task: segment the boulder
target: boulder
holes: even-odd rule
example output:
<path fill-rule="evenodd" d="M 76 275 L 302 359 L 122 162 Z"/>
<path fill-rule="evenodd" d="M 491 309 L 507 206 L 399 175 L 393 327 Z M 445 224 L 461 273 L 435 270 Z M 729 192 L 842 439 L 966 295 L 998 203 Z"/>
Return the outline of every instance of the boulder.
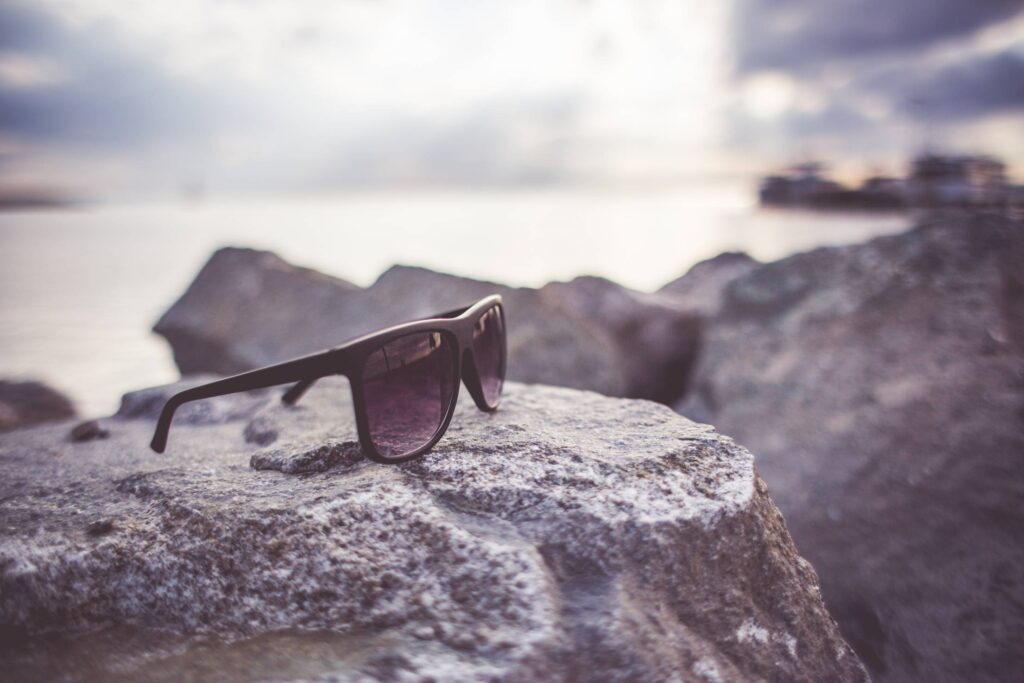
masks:
<path fill-rule="evenodd" d="M 671 399 L 663 390 L 664 375 L 680 376 L 680 372 L 654 372 L 647 366 L 642 367 L 623 354 L 622 327 L 611 329 L 601 320 L 581 314 L 554 297 L 545 297 L 535 289 L 519 288 L 438 273 L 423 268 L 396 266 L 385 272 L 372 286 L 364 289 L 285 262 L 272 253 L 225 247 L 214 254 L 185 293 L 160 319 L 154 329 L 170 341 L 178 367 L 184 373 L 211 372 L 229 374 L 332 346 L 373 330 L 451 309 L 497 292 L 505 301 L 509 339 L 509 375 L 512 380 L 594 390 L 608 395 Z M 674 371 L 686 365 L 696 341 L 691 315 L 665 307 L 666 324 L 677 332 L 668 349 L 658 349 L 654 356 L 666 359 Z M 623 289 L 623 301 L 632 300 Z M 635 315 L 644 319 L 646 311 Z"/>
<path fill-rule="evenodd" d="M 355 321 L 370 321 L 361 327 L 359 333 L 372 331 L 388 325 L 428 316 L 474 301 L 494 293 L 502 294 L 507 320 L 509 378 L 515 381 L 550 384 L 597 391 L 610 395 L 626 395 L 629 380 L 619 363 L 614 341 L 605 331 L 546 303 L 533 288 L 517 288 L 440 273 L 419 267 L 394 266 L 381 275 L 351 307 L 346 307 L 342 314 L 350 324 Z"/>
<path fill-rule="evenodd" d="M 356 285 L 309 269 L 291 265 L 273 253 L 249 249 L 224 248 L 216 251 L 175 305 L 161 317 L 154 329 L 170 343 L 176 364 L 183 374 L 213 373 L 232 374 L 293 355 L 336 345 L 340 341 L 336 335 L 339 314 L 348 298 L 360 290 Z"/>
<path fill-rule="evenodd" d="M 315 387 L 297 407 L 285 407 L 272 392 L 219 399 L 216 407 L 176 419 L 167 454 L 158 456 L 146 448 L 154 424 L 144 406 L 181 387 L 157 388 L 125 399 L 130 413 L 103 421 L 109 438 L 73 444 L 57 427 L 23 430 L 0 438 L 0 631 L 5 634 L 0 660 L 11 679 L 185 679 L 531 681 L 867 680 L 864 671 L 823 606 L 813 568 L 798 555 L 747 451 L 707 426 L 692 423 L 660 405 L 566 389 L 510 383 L 502 407 L 494 414 L 480 413 L 464 396 L 447 435 L 429 455 L 399 466 L 382 466 L 363 459 L 357 446 L 347 383 L 331 377 Z"/>
<path fill-rule="evenodd" d="M 674 300 L 678 305 L 706 316 L 714 314 L 721 306 L 724 291 L 730 282 L 752 271 L 760 265 L 755 259 L 742 252 L 725 252 L 713 258 L 699 262 L 681 277 L 663 286 L 658 293 Z"/>
<path fill-rule="evenodd" d="M 686 305 L 657 295 L 630 290 L 606 279 L 595 277 L 579 277 L 567 283 L 550 283 L 539 291 L 543 299 L 570 312 L 594 327 L 605 331 L 612 339 L 627 379 L 625 395 L 645 398 L 669 404 L 684 396 L 690 371 L 697 354 L 701 317 Z"/>
<path fill-rule="evenodd" d="M 75 409 L 69 398 L 39 381 L 22 381 L 0 380 L 0 432 L 52 421 L 65 420 L 75 417 Z"/>
<path fill-rule="evenodd" d="M 707 323 L 705 340 L 689 397 L 677 406 L 683 414 L 715 425 L 751 449 L 801 551 L 819 571 L 827 604 L 850 641 L 877 680 L 906 681 L 1023 680 L 1024 656 L 1019 637 L 1024 629 L 1024 549 L 1019 540 L 1024 523 L 1024 356 L 1020 342 L 1024 232 L 1020 224 L 992 216 L 957 214 L 932 219 L 906 234 L 878 238 L 862 245 L 820 249 L 757 267 L 725 287 L 721 308 Z"/>

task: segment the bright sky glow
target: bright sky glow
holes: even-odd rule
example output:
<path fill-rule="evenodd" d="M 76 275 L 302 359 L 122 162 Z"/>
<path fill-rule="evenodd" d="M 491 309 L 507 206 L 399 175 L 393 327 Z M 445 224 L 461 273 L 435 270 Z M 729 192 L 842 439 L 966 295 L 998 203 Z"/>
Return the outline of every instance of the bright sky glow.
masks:
<path fill-rule="evenodd" d="M 0 104 L 10 111 L 0 121 L 0 186 L 54 184 L 101 197 L 173 196 L 188 187 L 219 194 L 321 192 L 380 185 L 447 186 L 589 183 L 661 184 L 743 177 L 810 155 L 834 158 L 841 164 L 892 164 L 912 153 L 924 117 L 906 109 L 904 69 L 920 75 L 987 57 L 1012 76 L 1024 63 L 1024 13 L 1005 19 L 1006 11 L 967 30 L 888 56 L 849 55 L 844 40 L 873 39 L 876 25 L 853 26 L 863 33 L 835 37 L 842 58 L 795 62 L 774 44 L 752 44 L 742 21 L 762 22 L 765 36 L 782 36 L 787 50 L 794 32 L 813 30 L 815 5 L 796 0 L 781 10 L 763 0 L 614 2 L 607 0 L 526 0 L 512 4 L 487 0 L 299 0 L 295 2 L 224 0 L 142 0 L 127 5 L 121 0 L 12 0 L 5 11 L 15 18 L 0 44 Z M 951 147 L 984 147 L 1019 127 L 1024 98 L 994 97 L 978 92 L 978 110 L 941 123 Z M 1024 159 L 1024 142 L 1004 140 L 989 151 Z M 954 21 L 959 0 L 942 0 Z"/>

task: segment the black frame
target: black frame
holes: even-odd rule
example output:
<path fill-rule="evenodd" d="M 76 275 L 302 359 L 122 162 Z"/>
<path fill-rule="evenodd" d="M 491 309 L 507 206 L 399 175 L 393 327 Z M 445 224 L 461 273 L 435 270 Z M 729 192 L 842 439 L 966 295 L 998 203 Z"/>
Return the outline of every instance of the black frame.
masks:
<path fill-rule="evenodd" d="M 483 315 L 493 308 L 498 310 L 501 322 L 501 376 L 504 381 L 507 359 L 507 339 L 505 315 L 501 295 L 491 295 L 472 304 L 428 318 L 401 324 L 368 334 L 330 349 L 280 363 L 256 369 L 182 391 L 170 397 L 165 404 L 159 417 L 150 448 L 159 453 L 164 453 L 173 416 L 177 408 L 187 402 L 286 384 L 296 383 L 282 395 L 282 402 L 292 405 L 320 378 L 333 375 L 342 375 L 348 378 L 352 392 L 359 440 L 364 454 L 374 461 L 386 464 L 402 462 L 418 457 L 433 447 L 442 437 L 451 421 L 459 397 L 459 385 L 464 382 L 478 409 L 492 413 L 500 404 L 500 395 L 493 405 L 487 404 L 477 369 L 472 341 L 474 327 Z M 452 397 L 438 430 L 427 444 L 412 452 L 396 457 L 382 456 L 370 439 L 362 382 L 363 366 L 371 354 L 390 341 L 409 333 L 436 332 L 446 335 L 454 346 L 454 374 L 455 384 Z"/>

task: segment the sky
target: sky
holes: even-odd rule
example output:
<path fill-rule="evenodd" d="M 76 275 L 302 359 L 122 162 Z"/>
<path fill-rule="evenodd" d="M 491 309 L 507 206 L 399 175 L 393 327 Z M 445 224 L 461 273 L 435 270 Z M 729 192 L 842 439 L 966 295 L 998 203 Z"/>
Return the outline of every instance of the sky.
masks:
<path fill-rule="evenodd" d="M 828 160 L 841 179 L 904 171 L 908 157 L 919 150 L 996 153 L 1009 162 L 1017 179 L 1024 164 L 1024 3 L 1020 0 L 639 0 L 632 2 L 565 0 L 498 2 L 491 0 L 0 0 L 0 191 L 51 189 L 75 196 L 113 201 L 172 197 L 193 193 L 239 196 L 316 193 L 397 187 L 504 187 L 588 184 L 635 187 L 750 179 L 776 167 L 814 158 Z"/>

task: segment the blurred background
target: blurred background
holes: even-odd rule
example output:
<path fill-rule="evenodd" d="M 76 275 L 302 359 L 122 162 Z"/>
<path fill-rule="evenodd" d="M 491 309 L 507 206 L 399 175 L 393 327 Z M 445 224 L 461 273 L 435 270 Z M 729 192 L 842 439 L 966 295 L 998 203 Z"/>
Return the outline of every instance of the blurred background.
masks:
<path fill-rule="evenodd" d="M 147 330 L 218 245 L 239 244 L 272 249 L 289 259 L 367 285 L 391 263 L 403 262 L 521 286 L 590 272 L 638 289 L 655 289 L 722 250 L 743 250 L 764 261 L 818 245 L 850 242 L 909 226 L 905 183 L 921 153 L 968 158 L 964 178 L 988 155 L 996 157 L 995 181 L 1012 188 L 1024 157 L 1024 19 L 1017 0 L 828 0 L 642 1 L 471 2 L 183 0 L 173 3 L 112 0 L 4 0 L 0 6 L 0 252 L 0 375 L 37 375 L 68 391 L 86 412 L 109 412 L 123 390 L 176 378 L 168 350 Z M 876 196 L 849 193 L 871 177 Z"/>

